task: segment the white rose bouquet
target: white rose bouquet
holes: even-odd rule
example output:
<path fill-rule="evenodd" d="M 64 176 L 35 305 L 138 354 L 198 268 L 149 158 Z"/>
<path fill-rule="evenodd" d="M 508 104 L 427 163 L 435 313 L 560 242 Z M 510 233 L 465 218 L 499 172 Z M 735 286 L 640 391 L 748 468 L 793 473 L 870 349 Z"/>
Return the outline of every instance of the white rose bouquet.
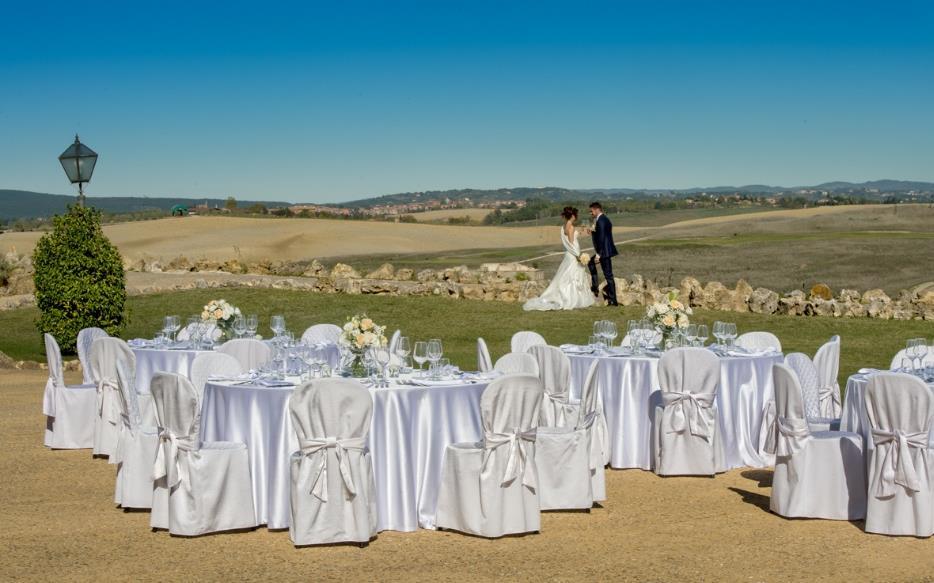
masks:
<path fill-rule="evenodd" d="M 683 329 L 688 327 L 690 323 L 689 317 L 693 314 L 692 309 L 677 299 L 678 295 L 676 291 L 672 291 L 657 302 L 651 305 L 647 310 L 647 318 L 652 321 L 656 328 L 667 337 L 676 329 Z"/>
<path fill-rule="evenodd" d="M 578 256 L 578 260 L 581 265 L 585 265 L 586 266 L 589 262 L 591 258 L 590 254 L 586 253 L 582 253 Z"/>
<path fill-rule="evenodd" d="M 385 346 L 388 342 L 385 334 L 385 326 L 378 325 L 371 319 L 364 314 L 358 314 L 348 319 L 344 325 L 340 339 L 340 343 L 355 352 L 361 352 L 367 348 Z"/>
<path fill-rule="evenodd" d="M 240 309 L 232 305 L 223 299 L 211 300 L 203 309 L 201 316 L 202 321 L 214 323 L 219 328 L 229 336 L 233 326 L 234 319 L 238 316 L 242 315 Z"/>

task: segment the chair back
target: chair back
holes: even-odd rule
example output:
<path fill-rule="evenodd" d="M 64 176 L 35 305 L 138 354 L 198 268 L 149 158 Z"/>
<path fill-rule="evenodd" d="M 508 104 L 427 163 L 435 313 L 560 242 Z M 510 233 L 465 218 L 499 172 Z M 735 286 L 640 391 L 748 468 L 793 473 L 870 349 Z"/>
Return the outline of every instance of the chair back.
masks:
<path fill-rule="evenodd" d="M 541 381 L 535 375 L 517 374 L 499 378 L 488 384 L 481 397 L 481 413 L 482 423 L 485 433 L 511 434 L 517 430 L 525 432 L 538 427 L 539 411 L 544 392 Z"/>
<path fill-rule="evenodd" d="M 100 382 L 106 380 L 114 383 L 118 383 L 118 363 L 122 361 L 126 367 L 128 375 L 135 378 L 136 372 L 136 357 L 126 342 L 118 338 L 108 336 L 98 338 L 91 344 L 90 357 L 91 368 L 96 382 Z"/>
<path fill-rule="evenodd" d="M 204 352 L 196 356 L 191 365 L 190 379 L 200 401 L 202 400 L 205 385 L 209 377 L 214 376 L 234 377 L 244 372 L 243 368 L 238 360 L 231 355 L 221 352 Z"/>
<path fill-rule="evenodd" d="M 493 370 L 493 364 L 489 350 L 485 341 L 482 337 L 478 337 L 477 342 L 477 367 L 479 372 L 488 372 Z"/>
<path fill-rule="evenodd" d="M 578 427 L 583 426 L 588 415 L 597 411 L 599 399 L 598 400 L 597 370 L 599 366 L 599 360 L 595 358 L 588 370 L 584 383 L 581 388 Z"/>
<path fill-rule="evenodd" d="M 814 364 L 806 354 L 800 353 L 791 353 L 785 357 L 785 365 L 795 374 L 797 383 L 800 388 L 803 401 L 803 409 L 807 418 L 813 419 L 820 418 L 819 391 L 819 382 L 818 372 Z"/>
<path fill-rule="evenodd" d="M 780 341 L 776 335 L 766 331 L 753 331 L 742 334 L 735 339 L 737 345 L 745 349 L 753 351 L 772 349 L 779 353 L 782 352 L 782 346 Z"/>
<path fill-rule="evenodd" d="M 535 345 L 528 348 L 528 353 L 534 357 L 538 366 L 538 375 L 543 384 L 544 389 L 547 395 L 554 400 L 566 403 L 569 395 L 571 378 L 570 361 L 568 357 L 560 348 L 546 345 Z"/>
<path fill-rule="evenodd" d="M 799 376 L 792 367 L 786 364 L 775 363 L 773 367 L 773 381 L 775 393 L 775 399 L 776 415 L 788 419 L 806 419 L 805 408 L 802 396 L 802 390 L 799 380 Z"/>
<path fill-rule="evenodd" d="M 698 394 L 715 394 L 719 385 L 720 367 L 718 357 L 705 348 L 675 348 L 664 353 L 660 359 L 658 373 L 661 392 L 672 392 Z"/>
<path fill-rule="evenodd" d="M 97 327 L 89 327 L 79 331 L 77 338 L 76 344 L 79 361 L 82 365 L 83 383 L 87 384 L 99 381 L 93 377 L 92 367 L 90 365 L 90 350 L 94 340 L 110 336 L 105 330 Z"/>
<path fill-rule="evenodd" d="M 366 438 L 371 424 L 373 402 L 368 390 L 358 382 L 350 379 L 318 379 L 307 382 L 295 389 L 289 401 L 290 415 L 299 440 L 335 438 L 333 439 Z"/>
<path fill-rule="evenodd" d="M 838 383 L 837 379 L 839 372 L 840 349 L 841 345 L 840 336 L 834 335 L 830 340 L 819 348 L 815 355 L 813 362 L 817 370 L 819 387 L 838 387 Z"/>
<path fill-rule="evenodd" d="M 891 431 L 899 430 L 905 433 L 929 433 L 934 415 L 934 399 L 929 388 L 918 378 L 910 374 L 885 372 L 872 375 L 869 379 L 865 395 L 867 414 L 873 429 L 879 429 Z"/>
<path fill-rule="evenodd" d="M 338 326 L 333 324 L 316 324 L 306 329 L 302 336 L 302 342 L 307 344 L 322 343 L 338 343 L 343 330 Z"/>
<path fill-rule="evenodd" d="M 239 362 L 243 370 L 247 371 L 256 369 L 269 361 L 272 357 L 272 352 L 270 347 L 265 343 L 256 339 L 233 339 L 226 342 L 216 350 L 220 352 L 231 356 Z"/>
<path fill-rule="evenodd" d="M 547 343 L 541 335 L 533 331 L 521 331 L 514 334 L 511 339 L 511 352 L 525 352 L 531 347 L 537 345 L 547 345 Z"/>
<path fill-rule="evenodd" d="M 45 332 L 44 337 L 45 348 L 49 373 L 49 378 L 55 387 L 65 387 L 63 372 L 63 366 L 62 357 L 59 345 L 53 335 Z"/>
<path fill-rule="evenodd" d="M 117 374 L 117 382 L 120 389 L 117 393 L 117 400 L 125 426 L 134 430 L 140 427 L 141 423 L 141 415 L 137 391 L 136 392 L 135 377 L 130 374 L 127 360 L 122 359 L 117 362 L 116 368 Z"/>
<path fill-rule="evenodd" d="M 175 373 L 160 372 L 154 374 L 150 384 L 158 426 L 172 435 L 179 438 L 188 438 L 197 444 L 200 427 L 200 415 L 197 394 L 190 381 L 182 375 Z"/>
<path fill-rule="evenodd" d="M 493 368 L 494 370 L 503 374 L 530 374 L 538 376 L 539 372 L 537 361 L 533 356 L 527 353 L 518 353 L 512 352 L 504 355 L 497 360 Z"/>

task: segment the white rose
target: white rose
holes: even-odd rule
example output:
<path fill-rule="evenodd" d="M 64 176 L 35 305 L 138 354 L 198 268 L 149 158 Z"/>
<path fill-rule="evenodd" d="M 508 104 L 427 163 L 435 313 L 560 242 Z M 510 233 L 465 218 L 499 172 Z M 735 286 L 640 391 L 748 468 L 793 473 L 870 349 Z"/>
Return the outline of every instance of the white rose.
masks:
<path fill-rule="evenodd" d="M 678 317 L 678 326 L 681 328 L 685 328 L 689 325 L 689 321 L 687 316 L 684 314 L 680 314 Z"/>
<path fill-rule="evenodd" d="M 343 326 L 343 330 L 346 332 L 350 332 L 353 330 L 353 326 L 352 322 L 348 322 Z"/>
<path fill-rule="evenodd" d="M 673 327 L 676 322 L 675 317 L 671 314 L 666 314 L 662 319 L 662 324 L 667 327 Z"/>
<path fill-rule="evenodd" d="M 657 313 L 660 314 L 667 314 L 670 310 L 669 306 L 668 306 L 664 304 L 659 304 L 657 309 Z"/>

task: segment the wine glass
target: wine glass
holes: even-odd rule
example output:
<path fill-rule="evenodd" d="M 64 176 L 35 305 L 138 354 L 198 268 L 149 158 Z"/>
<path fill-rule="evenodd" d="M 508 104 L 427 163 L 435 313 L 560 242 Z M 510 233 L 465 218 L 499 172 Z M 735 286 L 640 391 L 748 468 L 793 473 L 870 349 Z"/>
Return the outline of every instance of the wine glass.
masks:
<path fill-rule="evenodd" d="M 712 332 L 713 336 L 716 340 L 716 344 L 717 348 L 722 347 L 722 342 L 724 327 L 724 322 L 720 321 L 715 321 Z"/>
<path fill-rule="evenodd" d="M 428 359 L 430 363 L 436 367 L 437 363 L 443 356 L 443 347 L 440 339 L 430 339 L 427 344 L 428 352 Z"/>
<path fill-rule="evenodd" d="M 246 328 L 250 338 L 254 338 L 256 335 L 258 327 L 258 316 L 255 314 L 251 314 L 246 317 Z"/>
<path fill-rule="evenodd" d="M 402 335 L 397 341 L 395 352 L 402 360 L 402 367 L 406 367 L 408 363 L 408 359 L 412 349 L 410 339 Z"/>
<path fill-rule="evenodd" d="M 246 323 L 245 318 L 241 315 L 237 315 L 239 316 L 235 316 L 233 323 L 233 329 L 237 338 L 241 338 L 246 331 Z"/>
<path fill-rule="evenodd" d="M 161 330 L 167 340 L 171 336 L 173 324 L 172 323 L 172 316 L 168 315 L 163 318 L 163 324 Z"/>
<path fill-rule="evenodd" d="M 388 387 L 388 381 L 386 369 L 391 359 L 391 352 L 387 346 L 378 346 L 373 349 L 373 356 L 380 369 L 380 377 L 379 386 Z"/>
<path fill-rule="evenodd" d="M 608 346 L 612 346 L 615 339 L 618 335 L 618 330 L 616 322 L 607 320 L 605 326 L 605 336 L 608 340 Z"/>
<path fill-rule="evenodd" d="M 701 347 L 704 347 L 709 337 L 709 333 L 708 326 L 703 324 L 699 324 L 701 325 L 697 325 L 696 335 L 696 339 Z"/>
<path fill-rule="evenodd" d="M 181 321 L 179 315 L 173 315 L 169 316 L 170 320 L 170 330 L 172 335 L 172 339 L 173 343 L 177 341 L 177 333 L 180 328 Z"/>
<path fill-rule="evenodd" d="M 696 341 L 697 335 L 697 325 L 693 324 L 689 324 L 684 330 L 684 336 L 689 346 L 694 346 Z"/>
<path fill-rule="evenodd" d="M 280 315 L 272 315 L 270 322 L 270 328 L 274 333 L 276 337 L 280 336 L 285 329 L 285 323 L 284 316 Z"/>
<path fill-rule="evenodd" d="M 424 341 L 418 341 L 414 343 L 413 357 L 414 361 L 419 365 L 419 370 L 422 371 L 424 363 L 428 360 L 428 343 Z"/>
<path fill-rule="evenodd" d="M 731 349 L 734 345 L 734 340 L 737 335 L 737 329 L 735 323 L 730 322 L 724 324 L 724 336 L 727 342 L 727 347 Z"/>

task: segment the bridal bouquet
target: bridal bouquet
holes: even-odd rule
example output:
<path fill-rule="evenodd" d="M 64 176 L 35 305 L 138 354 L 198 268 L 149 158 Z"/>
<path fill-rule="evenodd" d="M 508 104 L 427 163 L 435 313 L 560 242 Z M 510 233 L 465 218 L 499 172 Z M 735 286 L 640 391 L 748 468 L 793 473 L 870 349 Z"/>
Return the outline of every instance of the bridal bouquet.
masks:
<path fill-rule="evenodd" d="M 587 253 L 581 253 L 578 257 L 578 259 L 579 263 L 586 266 L 589 262 L 591 258 L 591 256 Z"/>
<path fill-rule="evenodd" d="M 348 319 L 344 326 L 340 339 L 340 343 L 355 352 L 361 352 L 367 348 L 383 346 L 387 345 L 387 339 L 384 334 L 385 330 L 385 326 L 378 325 L 371 319 L 364 314 L 358 314 Z"/>
<path fill-rule="evenodd" d="M 646 315 L 648 319 L 652 321 L 656 328 L 666 336 L 670 335 L 676 328 L 680 329 L 687 328 L 690 322 L 688 317 L 694 313 L 691 308 L 685 305 L 677 299 L 677 292 L 671 291 L 661 299 L 649 307 Z"/>
<path fill-rule="evenodd" d="M 201 316 L 202 322 L 209 322 L 214 324 L 224 332 L 229 334 L 232 329 L 235 317 L 242 315 L 240 309 L 232 305 L 223 299 L 211 300 L 203 309 Z"/>

